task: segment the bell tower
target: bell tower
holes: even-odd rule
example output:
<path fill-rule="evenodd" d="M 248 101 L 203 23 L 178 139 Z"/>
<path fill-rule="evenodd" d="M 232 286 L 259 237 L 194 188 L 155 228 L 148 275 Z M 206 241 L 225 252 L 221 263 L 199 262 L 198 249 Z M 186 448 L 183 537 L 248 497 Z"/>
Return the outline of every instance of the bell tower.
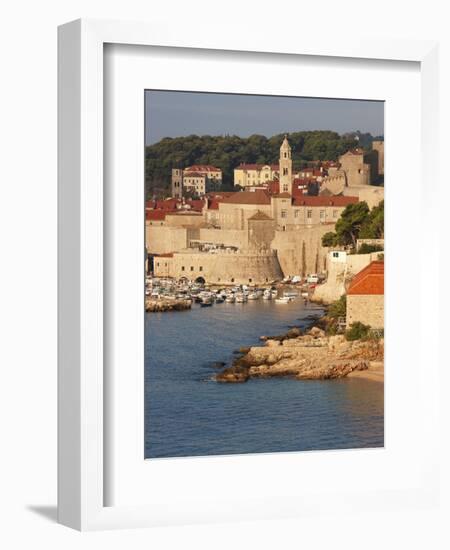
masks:
<path fill-rule="evenodd" d="M 291 147 L 288 141 L 286 134 L 280 148 L 279 171 L 280 193 L 287 193 L 292 194 L 292 168 Z"/>

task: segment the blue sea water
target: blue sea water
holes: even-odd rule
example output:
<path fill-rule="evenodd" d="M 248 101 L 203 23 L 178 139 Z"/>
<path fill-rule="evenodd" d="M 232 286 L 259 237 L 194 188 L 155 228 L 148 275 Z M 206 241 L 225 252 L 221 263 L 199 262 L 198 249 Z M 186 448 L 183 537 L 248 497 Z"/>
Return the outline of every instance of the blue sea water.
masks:
<path fill-rule="evenodd" d="M 276 304 L 271 301 L 258 300 L 244 304 L 218 304 L 204 309 L 196 305 L 190 310 L 181 312 L 147 313 L 145 321 L 145 458 L 195 456 L 226 454 L 380 447 L 384 446 L 384 387 L 380 383 L 354 378 L 325 381 L 300 381 L 288 378 L 256 379 L 240 384 L 221 384 L 211 379 L 217 371 L 214 362 L 230 363 L 234 356 L 232 352 L 243 346 L 258 345 L 260 335 L 282 334 L 291 326 L 306 325 L 306 317 L 322 311 L 316 306 L 304 307 L 302 300 L 295 300 L 289 304 Z"/>

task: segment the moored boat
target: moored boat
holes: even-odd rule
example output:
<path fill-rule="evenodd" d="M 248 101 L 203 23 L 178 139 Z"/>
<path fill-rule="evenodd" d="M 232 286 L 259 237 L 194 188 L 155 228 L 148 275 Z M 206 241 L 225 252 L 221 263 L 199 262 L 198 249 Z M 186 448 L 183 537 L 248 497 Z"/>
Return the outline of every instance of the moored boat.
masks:
<path fill-rule="evenodd" d="M 279 298 L 276 298 L 274 303 L 285 304 L 289 303 L 292 299 L 291 297 L 287 296 L 283 296 Z"/>

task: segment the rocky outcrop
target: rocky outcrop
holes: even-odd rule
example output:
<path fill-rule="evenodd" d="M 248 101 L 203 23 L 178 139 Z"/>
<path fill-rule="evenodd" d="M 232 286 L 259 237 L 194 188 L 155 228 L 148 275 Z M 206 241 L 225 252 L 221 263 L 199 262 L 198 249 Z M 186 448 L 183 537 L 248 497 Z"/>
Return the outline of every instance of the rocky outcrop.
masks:
<path fill-rule="evenodd" d="M 343 335 L 331 336 L 326 336 L 324 331 L 317 327 L 313 327 L 304 335 L 285 337 L 268 338 L 263 346 L 253 347 L 241 357 L 234 360 L 233 365 L 227 368 L 216 376 L 216 380 L 222 382 L 245 382 L 251 378 L 266 378 L 284 376 L 289 376 L 301 380 L 310 380 L 342 378 L 355 371 L 367 370 L 372 362 L 379 362 L 383 360 L 384 350 L 383 340 L 356 341 L 348 342 Z"/>
<path fill-rule="evenodd" d="M 187 299 L 156 299 L 146 298 L 145 303 L 145 312 L 159 312 L 176 311 L 180 311 L 184 310 L 191 309 L 192 301 Z"/>

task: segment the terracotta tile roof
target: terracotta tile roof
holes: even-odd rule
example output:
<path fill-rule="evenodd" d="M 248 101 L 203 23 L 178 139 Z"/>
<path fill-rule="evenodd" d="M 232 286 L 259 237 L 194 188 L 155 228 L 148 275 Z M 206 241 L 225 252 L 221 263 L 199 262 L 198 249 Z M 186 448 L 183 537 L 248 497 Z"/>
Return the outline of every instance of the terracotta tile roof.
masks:
<path fill-rule="evenodd" d="M 354 204 L 359 202 L 358 197 L 337 195 L 330 197 L 322 195 L 318 196 L 310 196 L 294 197 L 294 206 L 329 206 L 344 207 L 350 204 Z"/>
<path fill-rule="evenodd" d="M 147 210 L 146 213 L 146 220 L 153 221 L 160 221 L 165 220 L 166 215 L 168 211 L 160 210 Z"/>
<path fill-rule="evenodd" d="M 289 193 L 285 192 L 281 193 L 278 194 L 272 196 L 275 198 L 291 198 L 291 195 Z"/>
<path fill-rule="evenodd" d="M 348 295 L 384 295 L 384 261 L 373 261 L 356 275 L 351 282 L 347 292 Z"/>
<path fill-rule="evenodd" d="M 204 201 L 200 199 L 191 199 L 186 201 L 186 204 L 190 206 L 192 210 L 201 212 L 203 208 L 204 204 Z"/>
<path fill-rule="evenodd" d="M 175 210 L 177 206 L 177 204 L 181 202 L 179 199 L 173 198 L 169 198 L 171 199 L 159 200 L 152 200 L 146 201 L 146 208 L 152 210 L 156 209 L 171 210 Z"/>
<path fill-rule="evenodd" d="M 202 216 L 202 213 L 200 212 L 195 211 L 191 210 L 180 210 L 182 211 L 178 211 L 166 212 L 166 216 L 197 216 Z"/>
<path fill-rule="evenodd" d="M 211 165 L 193 165 L 184 169 L 184 172 L 221 172 L 221 169 Z"/>
<path fill-rule="evenodd" d="M 258 190 L 253 192 L 247 191 L 243 191 L 237 192 L 221 201 L 222 203 L 227 204 L 245 204 L 266 205 L 270 205 L 270 198 L 267 192 L 263 190 Z"/>
<path fill-rule="evenodd" d="M 254 215 L 247 219 L 250 221 L 250 220 L 255 221 L 262 221 L 273 220 L 273 218 L 258 210 Z"/>

